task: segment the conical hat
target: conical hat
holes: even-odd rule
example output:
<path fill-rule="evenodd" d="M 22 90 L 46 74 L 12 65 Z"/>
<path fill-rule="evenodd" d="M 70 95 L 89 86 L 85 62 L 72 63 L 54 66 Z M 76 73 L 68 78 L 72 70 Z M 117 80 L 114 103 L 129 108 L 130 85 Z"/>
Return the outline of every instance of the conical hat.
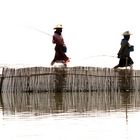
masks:
<path fill-rule="evenodd" d="M 129 31 L 125 31 L 122 35 L 132 35 Z"/>
<path fill-rule="evenodd" d="M 63 29 L 62 24 L 58 24 L 53 28 L 56 29 L 61 28 L 62 30 L 62 27 Z"/>

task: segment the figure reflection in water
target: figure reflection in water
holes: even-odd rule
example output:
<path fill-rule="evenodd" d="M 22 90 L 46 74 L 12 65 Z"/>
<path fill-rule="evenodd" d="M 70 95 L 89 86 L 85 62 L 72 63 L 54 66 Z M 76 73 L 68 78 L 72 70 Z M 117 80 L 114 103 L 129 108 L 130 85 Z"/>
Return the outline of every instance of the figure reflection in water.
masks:
<path fill-rule="evenodd" d="M 54 28 L 55 32 L 54 33 L 52 42 L 55 44 L 56 44 L 55 49 L 55 54 L 54 58 L 51 63 L 52 66 L 54 63 L 63 63 L 65 67 L 67 64 L 68 61 L 69 63 L 69 58 L 67 57 L 65 53 L 66 53 L 67 49 L 66 44 L 65 46 L 64 40 L 62 36 L 62 29 L 63 29 L 61 24 L 59 24 Z"/>
<path fill-rule="evenodd" d="M 134 46 L 130 45 L 128 41 L 129 41 L 131 33 L 130 35 L 129 31 L 127 31 L 123 33 L 123 37 L 124 37 L 121 42 L 121 47 L 118 53 L 118 58 L 120 58 L 119 63 L 119 64 L 114 67 L 115 69 L 119 67 L 124 67 L 131 66 L 132 68 L 133 63 L 134 63 L 130 56 L 130 52 L 133 51 L 134 51 Z"/>
<path fill-rule="evenodd" d="M 121 92 L 130 91 L 132 92 L 134 90 L 133 77 L 133 70 L 127 69 L 120 69 L 117 71 L 118 75 L 118 83 L 119 87 L 117 88 L 119 88 Z"/>
<path fill-rule="evenodd" d="M 125 109 L 126 123 L 128 123 L 128 107 L 132 104 L 132 100 L 133 96 L 132 96 L 134 88 L 133 79 L 133 71 L 128 69 L 121 69 L 117 71 L 118 73 L 118 83 L 120 91 L 121 97 L 122 107 Z"/>
<path fill-rule="evenodd" d="M 56 72 L 55 77 L 55 84 L 54 82 L 55 86 L 55 92 L 54 90 L 55 94 L 54 96 L 56 107 L 56 111 L 59 111 L 57 112 L 62 111 L 63 111 L 63 93 L 65 89 L 66 85 L 66 78 L 67 74 L 66 76 L 67 70 L 64 68 L 57 68 L 56 66 L 55 70 L 55 74 Z"/>

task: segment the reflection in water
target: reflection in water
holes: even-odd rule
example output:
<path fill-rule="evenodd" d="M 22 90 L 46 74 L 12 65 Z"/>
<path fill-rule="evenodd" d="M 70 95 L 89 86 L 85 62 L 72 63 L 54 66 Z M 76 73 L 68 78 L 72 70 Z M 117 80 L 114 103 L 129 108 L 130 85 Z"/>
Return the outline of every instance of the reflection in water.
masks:
<path fill-rule="evenodd" d="M 118 84 L 120 91 L 122 99 L 122 107 L 126 108 L 125 109 L 126 115 L 126 122 L 128 122 L 128 109 L 129 105 L 131 107 L 132 102 L 133 98 L 136 98 L 133 96 L 133 92 L 135 88 L 133 84 L 133 70 L 126 69 L 122 70 L 120 70 L 122 69 L 118 70 L 118 83 L 120 84 Z"/>
<path fill-rule="evenodd" d="M 121 70 L 117 71 L 118 73 L 118 92 L 113 92 L 112 90 L 109 92 L 67 92 L 65 91 L 66 83 L 66 72 L 65 68 L 60 69 L 56 67 L 55 72 L 56 74 L 54 83 L 55 87 L 55 91 L 53 92 L 34 92 L 36 93 L 29 92 L 25 92 L 9 93 L 5 92 L 0 94 L 0 104 L 3 109 L 3 112 L 6 113 L 27 112 L 33 112 L 37 114 L 47 113 L 58 113 L 77 112 L 81 113 L 86 112 L 90 112 L 103 111 L 105 112 L 117 110 L 123 110 L 123 112 L 125 108 L 126 114 L 126 120 L 127 118 L 127 109 L 134 107 L 139 107 L 139 92 L 135 92 L 135 88 L 133 82 L 133 71 L 127 70 Z"/>
<path fill-rule="evenodd" d="M 47 93 L 19 93 L 15 94 L 11 93 L 2 93 L 1 100 L 2 102 L 1 107 L 3 108 L 4 114 L 7 113 L 11 113 L 13 114 L 17 112 L 32 112 L 38 114 L 42 114 L 42 113 L 46 114 L 55 113 L 61 112 L 59 113 L 76 112 L 82 113 L 85 112 L 92 112 L 94 113 L 100 111 L 105 112 L 112 111 L 116 111 L 120 110 L 125 111 L 126 107 L 129 109 L 136 107 L 139 107 L 140 105 L 139 103 L 140 99 L 139 93 L 126 92 L 120 93 L 98 93 L 94 92 L 90 93 L 51 93 L 45 92 Z"/>
<path fill-rule="evenodd" d="M 61 68 L 55 68 L 55 74 L 56 72 L 55 77 L 55 92 L 54 90 L 55 94 L 54 97 L 56 105 L 56 110 L 59 110 L 57 111 L 62 110 L 63 110 L 63 104 L 62 106 L 63 100 L 63 93 L 62 95 L 66 82 L 65 77 L 66 79 L 66 69 L 64 68 L 59 69 Z"/>
<path fill-rule="evenodd" d="M 27 92 L 18 92 L 20 91 L 12 92 L 9 87 L 9 92 L 0 92 L 0 113 L 2 112 L 3 116 L 0 114 L 0 127 L 1 137 L 4 136 L 5 140 L 9 140 L 12 138 L 15 140 L 20 140 L 27 139 L 25 140 L 36 139 L 50 139 L 54 140 L 59 139 L 63 140 L 65 139 L 72 140 L 70 139 L 77 140 L 77 139 L 84 140 L 91 140 L 95 139 L 102 140 L 102 139 L 107 140 L 125 140 L 129 139 L 133 140 L 137 136 L 135 127 L 138 123 L 139 117 L 135 119 L 134 117 L 134 113 L 139 113 L 140 101 L 140 94 L 138 90 L 139 88 L 138 82 L 136 80 L 133 76 L 133 71 L 121 70 L 117 70 L 115 80 L 116 83 L 112 83 L 113 75 L 108 78 L 100 76 L 101 77 L 95 77 L 99 85 L 100 81 L 105 87 L 98 86 L 98 88 L 104 89 L 106 88 L 108 90 L 93 91 L 88 91 L 82 92 L 79 90 L 75 90 L 78 92 L 71 92 L 66 90 L 66 85 L 67 74 L 65 69 L 59 69 L 55 68 L 55 75 L 51 75 L 50 77 L 56 79 L 52 82 L 54 85 L 49 86 L 54 88 L 53 92 L 51 90 L 44 92 L 32 92 L 32 88 Z M 36 77 L 31 77 L 37 85 L 41 86 L 41 82 L 37 82 Z M 103 84 L 102 78 L 106 80 L 103 81 L 110 82 L 111 87 L 106 85 L 108 84 Z M 91 81 L 91 85 L 97 82 Z M 85 81 L 89 79 L 84 76 Z M 125 118 L 127 125 L 123 122 Z M 79 81 L 76 83 L 80 83 L 80 79 Z M 116 88 L 112 87 L 116 85 Z M 16 134 L 14 128 L 16 128 Z M 41 80 L 43 78 L 40 76 Z"/>
<path fill-rule="evenodd" d="M 130 70 L 127 69 L 123 70 L 118 70 L 118 82 L 119 84 L 118 85 L 120 89 L 121 92 L 130 91 L 132 91 L 134 89 L 133 82 L 133 77 L 134 79 L 133 74 L 133 70 Z"/>

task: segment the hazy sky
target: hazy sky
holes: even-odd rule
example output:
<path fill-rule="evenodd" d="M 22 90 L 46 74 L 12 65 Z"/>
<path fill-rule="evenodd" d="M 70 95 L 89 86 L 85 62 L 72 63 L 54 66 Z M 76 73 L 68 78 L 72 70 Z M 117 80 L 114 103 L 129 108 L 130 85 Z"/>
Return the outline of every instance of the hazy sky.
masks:
<path fill-rule="evenodd" d="M 132 58 L 134 61 L 134 68 L 140 68 L 140 61 L 139 63 L 140 55 L 140 39 L 139 41 L 140 33 L 140 23 L 139 16 L 140 10 L 138 0 L 58 0 L 0 0 L 0 48 L 1 52 L 0 59 L 0 65 L 13 65 L 18 64 L 25 65 L 31 65 L 42 66 L 40 65 L 50 66 L 50 63 L 54 56 L 54 46 L 52 43 L 52 37 L 36 30 L 37 29 L 52 35 L 54 31 L 53 32 L 53 27 L 57 24 L 62 24 L 64 28 L 63 33 L 64 39 L 68 49 L 67 55 L 71 58 L 70 66 L 80 65 L 108 67 L 112 67 L 117 64 L 119 60 L 116 56 L 118 51 L 120 47 L 120 42 L 122 38 L 122 32 L 129 30 L 133 34 L 130 39 L 130 44 L 134 45 L 135 51 L 131 53 Z"/>

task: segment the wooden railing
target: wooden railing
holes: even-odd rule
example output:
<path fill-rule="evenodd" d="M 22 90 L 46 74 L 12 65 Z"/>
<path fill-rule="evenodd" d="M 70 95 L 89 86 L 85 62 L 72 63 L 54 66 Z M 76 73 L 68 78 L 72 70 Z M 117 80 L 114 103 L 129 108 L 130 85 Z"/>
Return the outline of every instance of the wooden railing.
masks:
<path fill-rule="evenodd" d="M 47 67 L 32 67 L 30 68 L 22 68 L 18 69 L 10 68 L 3 68 L 2 73 L 0 79 L 0 92 L 6 93 L 35 92 L 90 92 L 94 91 L 101 92 L 118 92 L 122 90 L 125 91 L 139 91 L 140 89 L 140 71 L 138 70 L 124 69 L 120 69 L 116 70 L 108 68 L 86 67 L 66 67 L 68 68 L 60 67 L 51 67 L 53 68 Z"/>

